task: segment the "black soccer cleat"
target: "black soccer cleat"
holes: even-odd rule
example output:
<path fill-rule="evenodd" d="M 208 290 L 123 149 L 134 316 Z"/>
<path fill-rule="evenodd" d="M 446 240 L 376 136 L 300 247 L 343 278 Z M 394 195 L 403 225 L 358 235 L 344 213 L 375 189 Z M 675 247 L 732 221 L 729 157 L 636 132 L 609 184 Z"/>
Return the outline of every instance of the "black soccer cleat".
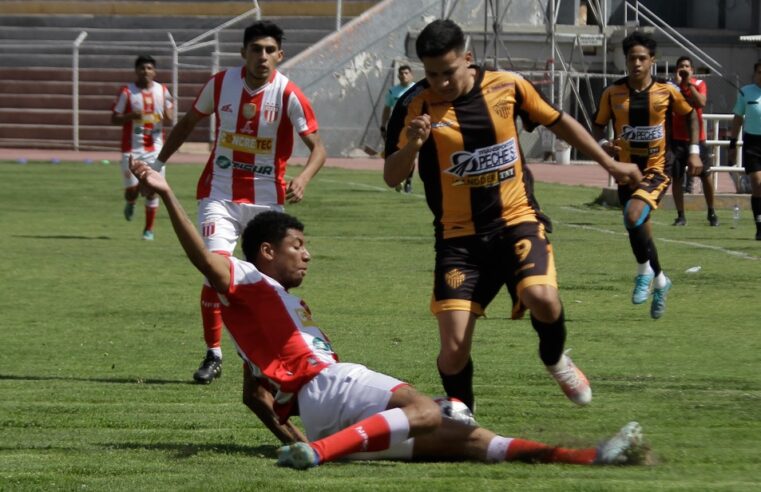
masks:
<path fill-rule="evenodd" d="M 218 357 L 210 350 L 207 352 L 205 357 L 198 369 L 193 375 L 193 379 L 200 384 L 210 384 L 215 379 L 221 377 L 222 373 L 222 359 Z"/>
<path fill-rule="evenodd" d="M 707 215 L 707 218 L 711 227 L 715 227 L 719 226 L 719 223 L 717 215 L 713 212 L 709 211 Z"/>
<path fill-rule="evenodd" d="M 675 220 L 672 225 L 675 226 L 685 226 L 687 222 L 685 217 L 680 215 Z"/>

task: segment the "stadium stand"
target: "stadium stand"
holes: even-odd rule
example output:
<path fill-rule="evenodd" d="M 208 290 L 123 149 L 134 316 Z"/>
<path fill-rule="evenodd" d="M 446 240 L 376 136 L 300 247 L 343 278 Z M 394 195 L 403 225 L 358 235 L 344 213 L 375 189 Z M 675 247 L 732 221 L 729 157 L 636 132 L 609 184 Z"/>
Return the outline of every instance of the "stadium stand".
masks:
<path fill-rule="evenodd" d="M 137 53 L 148 53 L 156 57 L 159 73 L 157 80 L 171 86 L 172 49 L 167 32 L 178 45 L 194 38 L 253 8 L 255 4 L 250 1 L 194 2 L 171 0 L 148 2 L 122 0 L 117 2 L 77 1 L 0 1 L 0 114 L 0 147 L 31 147 L 72 148 L 72 54 L 74 40 L 84 31 L 88 35 L 79 49 L 79 149 L 118 149 L 120 128 L 109 124 L 111 104 L 120 86 L 134 79 L 132 66 Z M 288 34 L 283 47 L 288 57 L 294 56 L 332 32 L 336 24 L 336 3 L 297 0 L 286 2 L 260 2 L 262 16 L 280 24 Z M 180 55 L 178 102 L 180 115 L 188 110 L 199 88 L 212 72 L 212 46 L 206 46 Z M 219 67 L 238 65 L 242 28 L 256 18 L 250 16 L 219 32 Z M 344 0 L 343 13 L 347 21 L 373 5 L 370 1 Z M 209 137 L 209 127 L 199 127 L 190 138 L 195 142 L 207 142 Z"/>

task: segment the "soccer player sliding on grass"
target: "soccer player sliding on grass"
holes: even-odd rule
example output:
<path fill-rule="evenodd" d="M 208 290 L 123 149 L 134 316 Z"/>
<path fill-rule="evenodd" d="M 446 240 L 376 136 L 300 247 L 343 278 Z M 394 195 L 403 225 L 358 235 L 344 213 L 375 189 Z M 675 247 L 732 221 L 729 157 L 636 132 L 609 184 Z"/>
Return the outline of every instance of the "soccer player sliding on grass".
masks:
<path fill-rule="evenodd" d="M 220 295 L 224 322 L 245 362 L 244 377 L 245 398 L 258 400 L 258 404 L 247 403 L 257 415 L 286 445 L 278 450 L 278 465 L 303 469 L 344 458 L 480 460 L 486 462 L 518 461 L 581 464 L 622 464 L 636 461 L 642 439 L 641 426 L 632 421 L 596 448 L 567 449 L 522 439 L 499 436 L 488 430 L 443 417 L 438 404 L 406 383 L 357 364 L 339 362 L 328 338 L 318 327 L 306 303 L 288 291 L 302 284 L 311 258 L 303 232 L 304 226 L 292 216 L 278 212 L 262 212 L 247 224 L 242 237 L 242 248 L 246 261 L 207 251 L 201 238 L 165 179 L 143 161 L 134 161 L 130 166 L 145 192 L 156 192 L 164 202 L 178 238 L 189 259 Z M 309 442 L 287 420 L 298 411 Z M 255 386 L 269 391 L 254 391 Z"/>

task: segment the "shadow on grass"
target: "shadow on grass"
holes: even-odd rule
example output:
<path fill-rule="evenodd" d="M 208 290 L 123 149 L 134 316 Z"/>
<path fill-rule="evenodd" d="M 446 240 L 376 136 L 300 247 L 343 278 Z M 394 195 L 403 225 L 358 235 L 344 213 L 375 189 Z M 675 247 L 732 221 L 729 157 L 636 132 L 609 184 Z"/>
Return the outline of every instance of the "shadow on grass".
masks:
<path fill-rule="evenodd" d="M 84 382 L 90 382 L 116 384 L 143 384 L 164 385 L 169 384 L 192 385 L 196 385 L 195 381 L 185 380 L 175 380 L 132 378 L 128 378 L 124 377 L 120 378 L 89 378 L 58 376 L 28 376 L 0 374 L 0 381 L 5 380 L 30 381 L 61 381 Z"/>
<path fill-rule="evenodd" d="M 176 458 L 188 458 L 204 452 L 210 452 L 224 454 L 233 454 L 275 459 L 277 457 L 276 450 L 281 446 L 271 445 L 249 446 L 234 444 L 193 444 L 165 443 L 149 444 L 133 442 L 134 443 L 105 443 L 101 445 L 107 449 L 136 450 L 154 450 L 170 452 Z"/>
<path fill-rule="evenodd" d="M 70 235 L 12 235 L 12 237 L 18 238 L 41 239 L 67 239 L 90 240 L 111 240 L 112 238 L 108 236 L 92 236 Z"/>

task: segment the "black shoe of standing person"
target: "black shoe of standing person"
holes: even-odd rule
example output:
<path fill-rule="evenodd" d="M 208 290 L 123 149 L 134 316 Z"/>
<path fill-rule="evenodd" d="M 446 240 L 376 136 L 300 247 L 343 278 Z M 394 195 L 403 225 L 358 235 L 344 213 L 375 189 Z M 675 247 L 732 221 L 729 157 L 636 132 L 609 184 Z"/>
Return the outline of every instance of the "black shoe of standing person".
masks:
<path fill-rule="evenodd" d="M 410 193 L 412 192 L 412 183 L 411 179 L 406 179 L 404 185 L 404 192 L 409 194 Z"/>
<path fill-rule="evenodd" d="M 711 227 L 715 227 L 719 226 L 719 221 L 717 216 L 714 211 L 709 211 L 707 215 L 707 218 Z"/>
<path fill-rule="evenodd" d="M 675 226 L 685 226 L 686 224 L 686 219 L 683 215 L 679 215 L 675 220 L 672 225 Z"/>
<path fill-rule="evenodd" d="M 197 371 L 194 373 L 193 378 L 198 384 L 210 384 L 215 379 L 221 377 L 222 373 L 222 359 L 214 355 L 213 351 L 209 350 Z"/>

